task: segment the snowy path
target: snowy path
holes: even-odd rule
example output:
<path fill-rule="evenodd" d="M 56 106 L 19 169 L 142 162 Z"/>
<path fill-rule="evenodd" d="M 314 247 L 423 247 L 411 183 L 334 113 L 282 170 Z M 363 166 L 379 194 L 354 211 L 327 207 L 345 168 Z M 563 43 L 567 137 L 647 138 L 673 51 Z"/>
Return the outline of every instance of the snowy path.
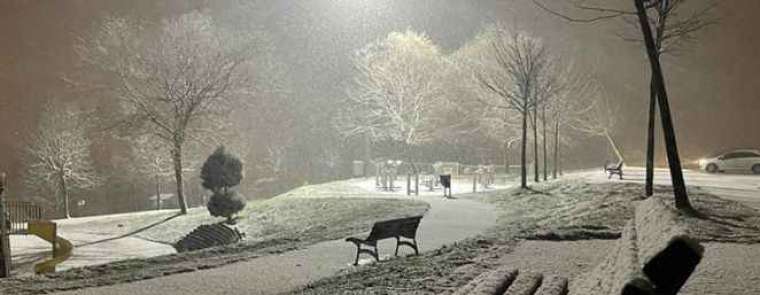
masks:
<path fill-rule="evenodd" d="M 78 290 L 57 294 L 184 294 L 274 294 L 292 291 L 316 280 L 334 275 L 342 270 L 352 268 L 355 251 L 355 246 L 340 239 L 319 243 L 306 248 L 277 255 L 267 256 L 245 262 L 233 264 L 213 269 L 180 274 L 153 279 L 118 285 Z M 481 233 L 495 224 L 497 215 L 491 205 L 469 200 L 444 200 L 437 194 L 426 194 L 416 197 L 407 197 L 399 193 L 383 195 L 384 198 L 389 197 L 422 200 L 430 203 L 431 207 L 423 219 L 418 232 L 418 241 L 422 252 L 432 250 Z M 378 248 L 385 260 L 392 255 L 395 245 L 394 240 L 384 240 L 379 243 Z M 365 188 L 365 180 L 359 181 L 353 180 L 352 184 Z M 401 255 L 409 254 L 412 250 L 401 248 Z M 362 197 L 359 195 L 351 195 L 350 197 Z"/>

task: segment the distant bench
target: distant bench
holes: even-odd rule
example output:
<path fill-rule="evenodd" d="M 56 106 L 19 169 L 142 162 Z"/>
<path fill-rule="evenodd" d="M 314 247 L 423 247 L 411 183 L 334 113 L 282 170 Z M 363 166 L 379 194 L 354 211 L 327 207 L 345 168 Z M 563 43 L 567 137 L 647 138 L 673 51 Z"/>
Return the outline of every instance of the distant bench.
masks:
<path fill-rule="evenodd" d="M 410 247 L 415 250 L 415 255 L 419 255 L 418 246 L 416 240 L 416 231 L 423 216 L 411 217 L 378 222 L 374 224 L 368 237 L 364 239 L 353 237 L 347 238 L 346 241 L 356 244 L 357 250 L 354 265 L 358 265 L 359 258 L 362 253 L 371 255 L 376 261 L 380 261 L 377 247 L 377 241 L 385 239 L 396 238 L 397 242 L 394 256 L 398 256 L 398 250 L 400 245 L 405 245 Z M 374 249 L 366 249 L 361 246 L 366 244 Z M 412 242 L 401 240 L 402 236 L 404 238 L 411 239 Z"/>
<path fill-rule="evenodd" d="M 612 164 L 608 163 L 604 165 L 604 169 L 606 174 L 608 174 L 608 179 L 612 178 L 612 176 L 617 175 L 618 175 L 621 180 L 623 179 L 623 169 L 624 163 L 625 162 L 621 161 L 616 164 Z"/>
<path fill-rule="evenodd" d="M 650 198 L 637 205 L 635 216 L 624 228 L 621 237 L 602 262 L 591 271 L 579 277 L 572 288 L 568 287 L 568 280 L 561 277 L 549 276 L 528 272 L 523 272 L 504 266 L 493 271 L 481 274 L 469 283 L 455 292 L 456 295 L 474 294 L 481 295 L 510 294 L 533 295 L 619 295 L 674 295 L 678 293 L 702 259 L 703 248 L 696 240 L 688 235 L 682 225 L 677 219 L 677 213 L 657 198 Z"/>

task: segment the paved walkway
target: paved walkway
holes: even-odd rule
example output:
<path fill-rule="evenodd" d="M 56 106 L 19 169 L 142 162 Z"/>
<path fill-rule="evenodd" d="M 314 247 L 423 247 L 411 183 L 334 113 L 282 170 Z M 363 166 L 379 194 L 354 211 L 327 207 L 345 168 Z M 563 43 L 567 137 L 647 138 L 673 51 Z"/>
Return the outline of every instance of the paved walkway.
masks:
<path fill-rule="evenodd" d="M 153 294 L 277 294 L 295 290 L 317 280 L 334 275 L 341 270 L 352 268 L 355 247 L 341 239 L 319 243 L 303 249 L 229 265 L 218 268 L 174 275 L 119 285 L 78 290 L 59 294 L 112 294 L 116 295 Z M 418 232 L 418 242 L 422 251 L 429 251 L 478 234 L 494 225 L 496 221 L 496 213 L 490 205 L 474 201 L 457 199 L 446 200 L 432 194 L 427 194 L 416 197 L 406 197 L 400 193 L 384 195 L 382 197 L 411 198 L 428 202 L 432 206 L 423 219 Z M 378 247 L 384 259 L 392 256 L 395 245 L 393 240 L 380 241 Z M 401 255 L 410 254 L 410 249 L 402 248 Z M 357 186 L 365 186 L 362 181 L 368 180 L 357 181 Z M 367 258 L 362 262 L 370 262 Z"/>

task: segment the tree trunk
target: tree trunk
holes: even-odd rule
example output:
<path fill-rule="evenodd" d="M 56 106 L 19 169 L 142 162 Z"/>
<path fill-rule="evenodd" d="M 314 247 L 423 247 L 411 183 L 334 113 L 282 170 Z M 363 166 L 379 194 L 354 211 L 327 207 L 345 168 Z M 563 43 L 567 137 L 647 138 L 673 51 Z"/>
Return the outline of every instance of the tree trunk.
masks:
<path fill-rule="evenodd" d="M 540 182 L 539 173 L 540 173 L 539 166 L 539 160 L 538 143 L 537 120 L 538 116 L 537 112 L 537 108 L 535 108 L 533 114 L 533 134 L 534 142 L 533 146 L 534 150 L 533 152 L 534 156 L 534 180 L 536 183 Z"/>
<path fill-rule="evenodd" d="M 527 166 L 526 158 L 527 144 L 528 114 L 527 105 L 522 114 L 523 118 L 522 127 L 521 153 L 521 188 L 527 188 L 527 169 L 526 164 Z"/>
<path fill-rule="evenodd" d="M 508 176 L 510 173 L 510 164 L 509 157 L 510 145 L 509 141 L 505 141 L 504 144 L 504 162 L 505 172 Z"/>
<path fill-rule="evenodd" d="M 405 144 L 405 153 L 407 156 L 411 170 L 412 173 L 415 177 L 415 195 L 419 195 L 419 185 L 418 170 L 415 163 L 414 162 L 414 157 L 412 153 L 411 149 L 408 144 Z M 407 175 L 407 195 L 411 195 L 411 176 L 408 172 Z"/>
<path fill-rule="evenodd" d="M 609 133 L 610 132 L 605 131 L 604 136 L 608 141 L 615 154 L 618 158 L 619 162 L 623 162 L 625 161 L 621 151 L 616 143 Z"/>
<path fill-rule="evenodd" d="M 411 174 L 408 172 L 407 171 L 406 178 L 406 192 L 407 196 L 410 196 L 411 194 Z"/>
<path fill-rule="evenodd" d="M 369 133 L 365 133 L 364 136 L 364 160 L 365 162 L 363 168 L 363 176 L 368 178 L 369 174 L 369 165 L 371 161 L 372 158 L 371 153 L 371 139 Z"/>
<path fill-rule="evenodd" d="M 638 12 L 639 22 L 644 36 L 647 52 L 655 79 L 657 98 L 665 141 L 668 162 L 674 191 L 675 205 L 680 210 L 689 213 L 693 213 L 694 209 L 689 201 L 678 151 L 675 132 L 670 110 L 668 98 L 663 75 L 657 49 L 653 37 L 646 10 L 644 6 L 643 0 L 634 0 Z"/>
<path fill-rule="evenodd" d="M 558 117 L 555 121 L 554 140 L 554 155 L 553 168 L 552 175 L 553 179 L 557 179 L 559 162 L 559 126 L 560 126 L 559 122 L 559 118 Z"/>
<path fill-rule="evenodd" d="M 560 177 L 564 175 L 563 166 L 562 146 L 561 143 L 560 145 L 559 143 L 557 147 L 558 151 L 558 160 L 557 164 L 558 168 L 558 172 Z"/>
<path fill-rule="evenodd" d="M 175 140 L 174 147 L 172 151 L 173 155 L 173 160 L 174 166 L 177 190 L 177 198 L 180 211 L 180 214 L 187 214 L 187 205 L 186 200 L 184 194 L 183 177 L 182 156 L 182 144 L 180 140 Z"/>
<path fill-rule="evenodd" d="M 160 184 L 160 178 L 158 174 L 155 176 L 155 180 L 156 198 L 156 210 L 161 210 L 161 203 Z"/>
<path fill-rule="evenodd" d="M 419 173 L 415 173 L 415 196 L 418 196 L 419 194 Z"/>
<path fill-rule="evenodd" d="M 653 191 L 654 165 L 655 159 L 655 127 L 656 105 L 657 96 L 656 93 L 654 77 L 652 79 L 650 86 L 650 98 L 649 111 L 647 135 L 646 165 L 645 192 L 646 196 L 653 196 Z"/>
<path fill-rule="evenodd" d="M 0 172 L 0 278 L 6 278 L 11 276 L 11 248 L 7 230 L 10 230 L 6 226 L 7 223 L 5 211 L 6 213 L 4 192 L 7 188 L 6 179 L 6 175 L 4 172 Z"/>
<path fill-rule="evenodd" d="M 63 205 L 64 217 L 67 219 L 71 218 L 70 209 L 69 198 L 70 198 L 64 172 L 61 171 L 59 174 L 59 182 L 63 201 Z"/>
<path fill-rule="evenodd" d="M 547 172 L 548 168 L 547 157 L 547 148 L 546 127 L 546 108 L 545 105 L 542 109 L 542 131 L 543 137 L 542 135 L 543 145 L 543 180 L 546 181 L 548 180 Z"/>

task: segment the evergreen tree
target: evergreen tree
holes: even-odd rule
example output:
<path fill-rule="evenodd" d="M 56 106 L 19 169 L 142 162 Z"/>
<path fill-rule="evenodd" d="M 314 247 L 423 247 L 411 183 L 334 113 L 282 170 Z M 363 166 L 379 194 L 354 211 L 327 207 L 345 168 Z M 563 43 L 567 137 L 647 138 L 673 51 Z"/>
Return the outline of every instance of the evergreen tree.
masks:
<path fill-rule="evenodd" d="M 224 146 L 220 146 L 208 157 L 201 170 L 202 186 L 213 193 L 207 205 L 210 214 L 215 217 L 223 217 L 227 218 L 227 223 L 233 224 L 233 216 L 245 207 L 245 202 L 235 191 L 231 189 L 239 184 L 243 178 L 242 171 L 242 161 L 236 156 L 230 153 L 226 152 Z"/>

